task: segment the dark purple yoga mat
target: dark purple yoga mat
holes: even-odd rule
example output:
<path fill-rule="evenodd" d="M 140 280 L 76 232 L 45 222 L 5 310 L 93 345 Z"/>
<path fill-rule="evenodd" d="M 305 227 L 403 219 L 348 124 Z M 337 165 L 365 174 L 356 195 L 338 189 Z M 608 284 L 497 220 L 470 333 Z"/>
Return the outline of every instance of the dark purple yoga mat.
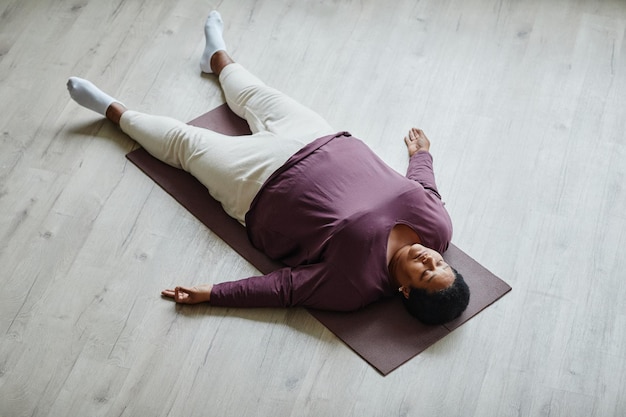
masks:
<path fill-rule="evenodd" d="M 346 313 L 329 312 L 309 309 L 310 313 L 352 349 L 382 374 L 386 375 L 442 338 L 510 291 L 511 287 L 479 264 L 454 245 L 450 245 L 444 256 L 447 262 L 462 273 L 471 290 L 470 304 L 465 312 L 455 320 L 442 326 L 426 326 L 409 315 L 404 309 L 399 297 L 380 301 L 356 312 Z M 281 267 L 280 263 L 271 260 L 253 247 L 249 241 L 244 227 L 225 213 L 220 204 L 211 197 L 204 186 L 188 173 L 164 164 L 140 148 L 128 154 L 127 158 L 135 164 L 237 252 L 264 274 Z M 189 122 L 190 124 L 211 129 L 227 135 L 251 134 L 247 123 L 230 111 L 225 104 Z"/>

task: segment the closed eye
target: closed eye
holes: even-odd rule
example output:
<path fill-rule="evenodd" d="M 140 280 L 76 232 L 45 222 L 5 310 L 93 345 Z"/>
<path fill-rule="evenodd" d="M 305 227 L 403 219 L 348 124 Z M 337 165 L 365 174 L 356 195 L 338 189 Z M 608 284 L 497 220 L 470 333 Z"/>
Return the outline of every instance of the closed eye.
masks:
<path fill-rule="evenodd" d="M 431 276 L 427 279 L 428 282 L 432 282 L 431 281 L 438 276 L 438 274 L 432 271 L 428 270 L 426 270 L 422 275 L 422 280 L 426 279 L 426 276 L 428 272 L 431 272 Z M 451 267 L 449 265 L 445 265 L 447 266 L 443 267 L 444 270 L 448 269 Z M 444 263 L 444 261 L 442 260 L 438 262 L 438 265 L 440 265 Z"/>

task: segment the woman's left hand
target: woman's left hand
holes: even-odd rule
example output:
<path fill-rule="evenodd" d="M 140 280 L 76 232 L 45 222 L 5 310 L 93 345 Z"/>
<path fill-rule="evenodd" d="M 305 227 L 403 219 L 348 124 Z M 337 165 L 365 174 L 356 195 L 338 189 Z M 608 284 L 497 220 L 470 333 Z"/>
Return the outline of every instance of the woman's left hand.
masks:
<path fill-rule="evenodd" d="M 174 299 L 177 303 L 186 304 L 195 304 L 205 302 L 210 302 L 211 291 L 213 286 L 210 284 L 201 285 L 192 287 L 177 287 L 173 289 L 167 289 L 162 291 L 161 294 L 166 297 Z"/>

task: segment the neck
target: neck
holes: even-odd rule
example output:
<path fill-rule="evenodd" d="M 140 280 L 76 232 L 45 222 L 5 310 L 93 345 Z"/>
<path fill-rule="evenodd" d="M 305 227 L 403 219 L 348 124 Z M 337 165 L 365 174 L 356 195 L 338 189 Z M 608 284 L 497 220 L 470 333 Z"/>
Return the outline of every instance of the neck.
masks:
<path fill-rule="evenodd" d="M 399 280 L 401 272 L 399 269 L 399 258 L 403 249 L 404 248 L 415 243 L 420 243 L 419 237 L 415 231 L 408 226 L 403 224 L 396 224 L 390 232 L 387 244 L 387 256 L 388 268 L 392 284 L 399 287 L 402 285 Z"/>
<path fill-rule="evenodd" d="M 388 265 L 399 249 L 407 245 L 410 245 L 416 243 L 420 243 L 420 238 L 410 227 L 403 224 L 396 224 L 389 233 L 387 245 L 387 259 Z"/>
<path fill-rule="evenodd" d="M 393 255 L 388 265 L 388 269 L 392 283 L 395 286 L 400 287 L 401 285 L 398 279 L 398 254 L 399 250 L 393 254 Z"/>

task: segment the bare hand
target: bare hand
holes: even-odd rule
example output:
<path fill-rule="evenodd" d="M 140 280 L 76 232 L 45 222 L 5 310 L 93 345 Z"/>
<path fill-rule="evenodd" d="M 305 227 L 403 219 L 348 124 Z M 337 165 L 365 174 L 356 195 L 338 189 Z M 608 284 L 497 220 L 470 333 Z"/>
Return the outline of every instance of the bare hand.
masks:
<path fill-rule="evenodd" d="M 406 145 L 409 153 L 409 157 L 411 157 L 416 153 L 420 151 L 429 151 L 430 146 L 430 142 L 422 130 L 416 128 L 412 128 L 404 139 Z"/>
<path fill-rule="evenodd" d="M 211 292 L 213 285 L 208 284 L 190 287 L 183 287 L 179 286 L 174 289 L 167 289 L 162 291 L 161 294 L 167 298 L 171 298 L 178 303 L 185 304 L 195 304 L 210 301 Z"/>

